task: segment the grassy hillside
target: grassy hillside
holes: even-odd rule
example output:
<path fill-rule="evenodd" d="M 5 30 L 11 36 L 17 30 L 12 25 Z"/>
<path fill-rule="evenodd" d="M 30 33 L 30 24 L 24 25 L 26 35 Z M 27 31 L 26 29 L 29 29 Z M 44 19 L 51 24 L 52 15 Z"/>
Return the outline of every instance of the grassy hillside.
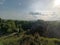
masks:
<path fill-rule="evenodd" d="M 10 36 L 5 36 L 0 38 L 0 45 L 60 45 L 60 39 L 52 38 L 43 37 L 39 36 L 38 32 L 37 34 L 36 32 L 34 36 L 32 35 L 26 35 L 25 32 L 21 32 L 23 33 L 19 33 L 18 35 L 14 34 L 10 34 Z"/>
<path fill-rule="evenodd" d="M 59 26 L 60 27 L 59 23 L 60 24 L 60 22 L 58 23 L 56 22 L 50 22 L 46 23 L 48 22 L 42 20 L 32 21 L 22 21 L 12 20 L 8 20 L 0 19 L 0 45 L 60 45 L 60 39 L 59 36 L 60 38 L 60 34 L 57 32 L 60 32 L 59 30 L 60 30 Z M 56 32 L 56 33 L 55 34 L 55 32 Z M 51 37 L 51 38 L 50 39 L 50 37 Z M 58 39 L 58 38 L 59 38 L 59 39 Z"/>

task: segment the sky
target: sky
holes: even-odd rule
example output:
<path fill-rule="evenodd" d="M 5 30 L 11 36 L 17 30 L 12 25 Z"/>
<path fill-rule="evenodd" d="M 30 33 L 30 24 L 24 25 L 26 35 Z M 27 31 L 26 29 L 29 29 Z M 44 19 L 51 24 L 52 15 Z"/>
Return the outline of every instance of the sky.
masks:
<path fill-rule="evenodd" d="M 60 10 L 59 12 L 60 8 L 59 5 L 60 7 L 60 0 L 0 0 L 0 18 L 4 19 L 8 19 L 21 20 L 36 20 L 41 19 L 46 21 L 49 20 L 47 21 L 56 20 L 60 20 Z"/>

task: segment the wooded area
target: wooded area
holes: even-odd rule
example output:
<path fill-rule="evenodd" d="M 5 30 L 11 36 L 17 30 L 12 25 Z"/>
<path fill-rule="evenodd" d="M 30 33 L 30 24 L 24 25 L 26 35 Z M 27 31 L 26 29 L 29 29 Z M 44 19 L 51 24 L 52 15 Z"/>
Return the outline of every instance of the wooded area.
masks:
<path fill-rule="evenodd" d="M 0 17 L 0 44 L 3 45 L 60 45 L 60 22 L 58 21 L 45 21 L 41 20 L 31 21 L 25 21 L 21 20 L 23 21 L 13 20 L 9 20 L 1 19 Z M 57 40 L 57 38 L 58 38 L 58 39 Z"/>

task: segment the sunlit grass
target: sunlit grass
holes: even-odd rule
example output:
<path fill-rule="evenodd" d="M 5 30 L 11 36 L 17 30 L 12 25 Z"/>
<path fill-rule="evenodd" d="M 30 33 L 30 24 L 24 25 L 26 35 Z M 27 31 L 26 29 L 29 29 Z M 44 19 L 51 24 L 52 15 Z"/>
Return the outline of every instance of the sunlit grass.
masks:
<path fill-rule="evenodd" d="M 27 35 L 23 33 L 25 32 L 21 33 L 19 33 L 19 36 L 13 35 L 14 36 L 9 36 L 6 38 L 7 37 L 3 38 L 0 38 L 0 42 L 2 42 L 0 44 L 7 45 L 13 44 L 14 45 L 19 45 L 20 42 L 23 41 L 22 43 L 24 43 L 24 41 L 23 40 L 28 41 L 27 44 L 28 42 L 31 43 L 32 42 L 36 45 L 42 44 L 43 45 L 56 45 L 55 42 L 60 42 L 60 39 L 52 38 L 48 38 L 39 36 L 38 35 L 36 39 L 36 36 L 31 35 Z M 27 39 L 28 39 L 29 40 L 27 40 Z"/>

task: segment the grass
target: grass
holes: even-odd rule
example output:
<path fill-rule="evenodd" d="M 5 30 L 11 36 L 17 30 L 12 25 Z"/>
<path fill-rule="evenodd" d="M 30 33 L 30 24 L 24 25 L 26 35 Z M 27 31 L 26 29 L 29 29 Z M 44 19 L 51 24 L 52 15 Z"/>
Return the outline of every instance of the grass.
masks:
<path fill-rule="evenodd" d="M 42 37 L 38 35 L 37 36 L 33 36 L 33 35 L 26 35 L 26 34 L 24 34 L 24 32 L 19 34 L 18 36 L 17 35 L 13 35 L 12 34 L 10 36 L 7 36 L 7 37 L 6 36 L 5 37 L 2 37 L 0 38 L 0 45 L 22 45 L 23 43 L 27 45 L 26 42 L 27 41 L 27 43 L 33 43 L 34 45 L 58 45 L 58 44 L 60 45 L 59 43 L 60 43 L 60 39 L 56 39 L 56 38 L 46 38 L 46 37 Z M 22 42 L 22 44 L 20 44 Z M 24 42 L 25 41 L 25 43 Z M 22 41 L 23 41 L 23 42 Z"/>

